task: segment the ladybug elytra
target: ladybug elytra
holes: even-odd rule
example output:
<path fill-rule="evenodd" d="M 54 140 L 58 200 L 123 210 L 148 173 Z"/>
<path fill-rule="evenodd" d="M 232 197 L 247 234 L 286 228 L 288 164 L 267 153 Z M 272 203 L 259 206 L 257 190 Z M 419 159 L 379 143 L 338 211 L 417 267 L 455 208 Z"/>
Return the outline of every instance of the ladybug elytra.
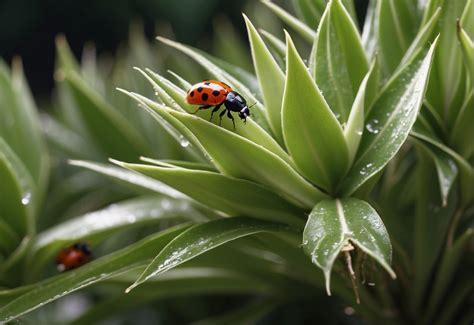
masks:
<path fill-rule="evenodd" d="M 61 272 L 70 270 L 81 266 L 91 260 L 92 254 L 88 244 L 84 242 L 79 242 L 69 247 L 61 249 L 58 254 L 56 258 L 57 269 Z"/>
<path fill-rule="evenodd" d="M 187 93 L 186 100 L 189 104 L 198 105 L 202 105 L 192 114 L 196 114 L 200 110 L 207 109 L 213 107 L 211 114 L 210 120 L 212 120 L 213 114 L 217 112 L 224 103 L 225 108 L 219 115 L 219 125 L 221 124 L 223 116 L 227 111 L 227 117 L 232 120 L 233 125 L 235 130 L 235 123 L 231 112 L 238 112 L 239 118 L 245 122 L 247 117 L 250 116 L 250 111 L 245 99 L 241 95 L 234 91 L 231 87 L 224 83 L 216 80 L 203 80 L 203 81 L 192 86 Z"/>

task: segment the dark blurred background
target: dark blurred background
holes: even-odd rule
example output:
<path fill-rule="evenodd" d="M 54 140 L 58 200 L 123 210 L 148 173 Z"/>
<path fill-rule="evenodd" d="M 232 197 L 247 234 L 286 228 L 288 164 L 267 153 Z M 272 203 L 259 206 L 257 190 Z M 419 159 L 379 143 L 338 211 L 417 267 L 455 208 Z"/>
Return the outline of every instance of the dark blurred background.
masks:
<path fill-rule="evenodd" d="M 245 39 L 245 28 L 241 14 L 246 4 L 256 2 L 255 0 L 236 0 L 232 1 L 214 0 L 0 0 L 0 56 L 9 63 L 14 55 L 18 55 L 22 57 L 26 75 L 35 96 L 41 98 L 48 97 L 53 85 L 53 73 L 55 52 L 54 47 L 54 40 L 57 34 L 65 34 L 76 56 L 80 56 L 82 49 L 87 42 L 94 42 L 98 53 L 112 53 L 128 38 L 129 28 L 132 21 L 139 21 L 143 23 L 147 37 L 152 40 L 155 35 L 155 28 L 161 24 L 170 26 L 175 38 L 179 41 L 205 49 L 213 33 L 213 18 L 226 16 L 242 35 Z M 363 16 L 367 1 L 356 0 L 358 15 Z M 289 1 L 275 1 L 289 9 Z"/>

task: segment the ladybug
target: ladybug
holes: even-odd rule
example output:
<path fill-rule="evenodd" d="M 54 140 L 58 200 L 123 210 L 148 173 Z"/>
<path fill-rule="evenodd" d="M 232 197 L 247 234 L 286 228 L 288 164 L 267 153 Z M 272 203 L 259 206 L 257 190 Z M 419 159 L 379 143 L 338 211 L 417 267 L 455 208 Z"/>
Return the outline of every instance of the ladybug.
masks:
<path fill-rule="evenodd" d="M 220 120 L 218 125 L 221 125 L 222 119 L 226 111 L 227 113 L 227 117 L 231 119 L 235 130 L 235 122 L 231 112 L 238 112 L 239 118 L 245 122 L 247 117 L 250 116 L 250 111 L 245 99 L 228 85 L 222 82 L 215 80 L 210 80 L 208 79 L 194 85 L 187 91 L 186 100 L 189 104 L 198 105 L 202 105 L 192 114 L 196 114 L 200 110 L 207 109 L 213 107 L 211 114 L 210 120 L 212 120 L 213 116 L 220 108 L 223 103 L 225 108 L 219 115 Z"/>
<path fill-rule="evenodd" d="M 67 271 L 81 266 L 85 264 L 91 260 L 92 254 L 88 244 L 84 242 L 79 242 L 69 247 L 61 249 L 57 255 L 56 260 L 57 268 L 59 272 Z"/>

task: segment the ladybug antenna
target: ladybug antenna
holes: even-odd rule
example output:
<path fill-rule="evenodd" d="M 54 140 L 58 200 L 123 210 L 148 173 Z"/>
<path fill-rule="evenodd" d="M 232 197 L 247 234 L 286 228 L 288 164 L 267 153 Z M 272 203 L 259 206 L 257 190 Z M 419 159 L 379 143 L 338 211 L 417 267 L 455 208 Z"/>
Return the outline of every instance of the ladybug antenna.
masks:
<path fill-rule="evenodd" d="M 257 102 L 254 103 L 247 108 L 249 108 L 253 107 L 256 103 Z"/>

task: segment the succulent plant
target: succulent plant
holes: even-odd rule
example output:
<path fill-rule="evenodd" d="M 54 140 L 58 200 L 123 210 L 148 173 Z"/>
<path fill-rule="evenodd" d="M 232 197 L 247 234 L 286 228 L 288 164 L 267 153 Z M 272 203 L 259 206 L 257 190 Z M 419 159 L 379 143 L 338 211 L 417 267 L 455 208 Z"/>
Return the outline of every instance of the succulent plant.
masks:
<path fill-rule="evenodd" d="M 169 132 L 186 153 L 183 160 L 170 160 L 155 156 L 136 159 L 136 155 L 151 155 L 139 146 L 128 156 L 120 155 L 121 146 L 150 139 L 144 130 L 124 131 L 114 110 L 86 103 L 82 114 L 95 114 L 91 120 L 115 126 L 92 136 L 115 144 L 111 162 L 125 169 L 77 159 L 71 163 L 162 194 L 187 205 L 185 222 L 153 234 L 71 272 L 16 289 L 0 291 L 0 319 L 9 320 L 78 289 L 103 281 L 122 290 L 82 315 L 77 322 L 92 322 L 111 312 L 117 295 L 122 308 L 176 294 L 207 293 L 249 294 L 264 298 L 218 320 L 224 322 L 252 322 L 263 314 L 294 301 L 315 299 L 322 290 L 337 296 L 352 309 L 347 311 L 371 322 L 442 324 L 468 322 L 472 317 L 472 249 L 474 188 L 473 81 L 473 1 L 370 1 L 362 35 L 358 28 L 352 1 L 328 1 L 294 1 L 301 20 L 270 1 L 263 3 L 294 31 L 293 37 L 285 31 L 285 41 L 267 31 L 258 31 L 244 14 L 255 75 L 196 49 L 165 38 L 159 40 L 193 59 L 208 72 L 201 79 L 210 77 L 225 82 L 252 103 L 252 117 L 244 124 L 210 119 L 210 110 L 196 111 L 185 99 L 186 90 L 195 82 L 174 74 L 174 81 L 145 67 L 136 69 L 152 86 L 155 96 L 118 88 L 121 92 L 136 101 L 154 123 Z M 49 238 L 49 248 L 72 235 L 65 223 L 37 238 Z M 74 86 L 77 79 L 72 66 L 62 65 L 67 82 Z M 75 233 L 83 220 L 78 219 L 71 229 Z M 113 227 L 106 226 L 96 231 L 102 235 Z M 76 238 L 94 237 L 93 231 Z M 78 90 L 91 86 L 77 82 Z M 465 250 L 471 250 L 469 257 L 463 258 Z M 113 146 L 103 142 L 107 151 Z"/>

